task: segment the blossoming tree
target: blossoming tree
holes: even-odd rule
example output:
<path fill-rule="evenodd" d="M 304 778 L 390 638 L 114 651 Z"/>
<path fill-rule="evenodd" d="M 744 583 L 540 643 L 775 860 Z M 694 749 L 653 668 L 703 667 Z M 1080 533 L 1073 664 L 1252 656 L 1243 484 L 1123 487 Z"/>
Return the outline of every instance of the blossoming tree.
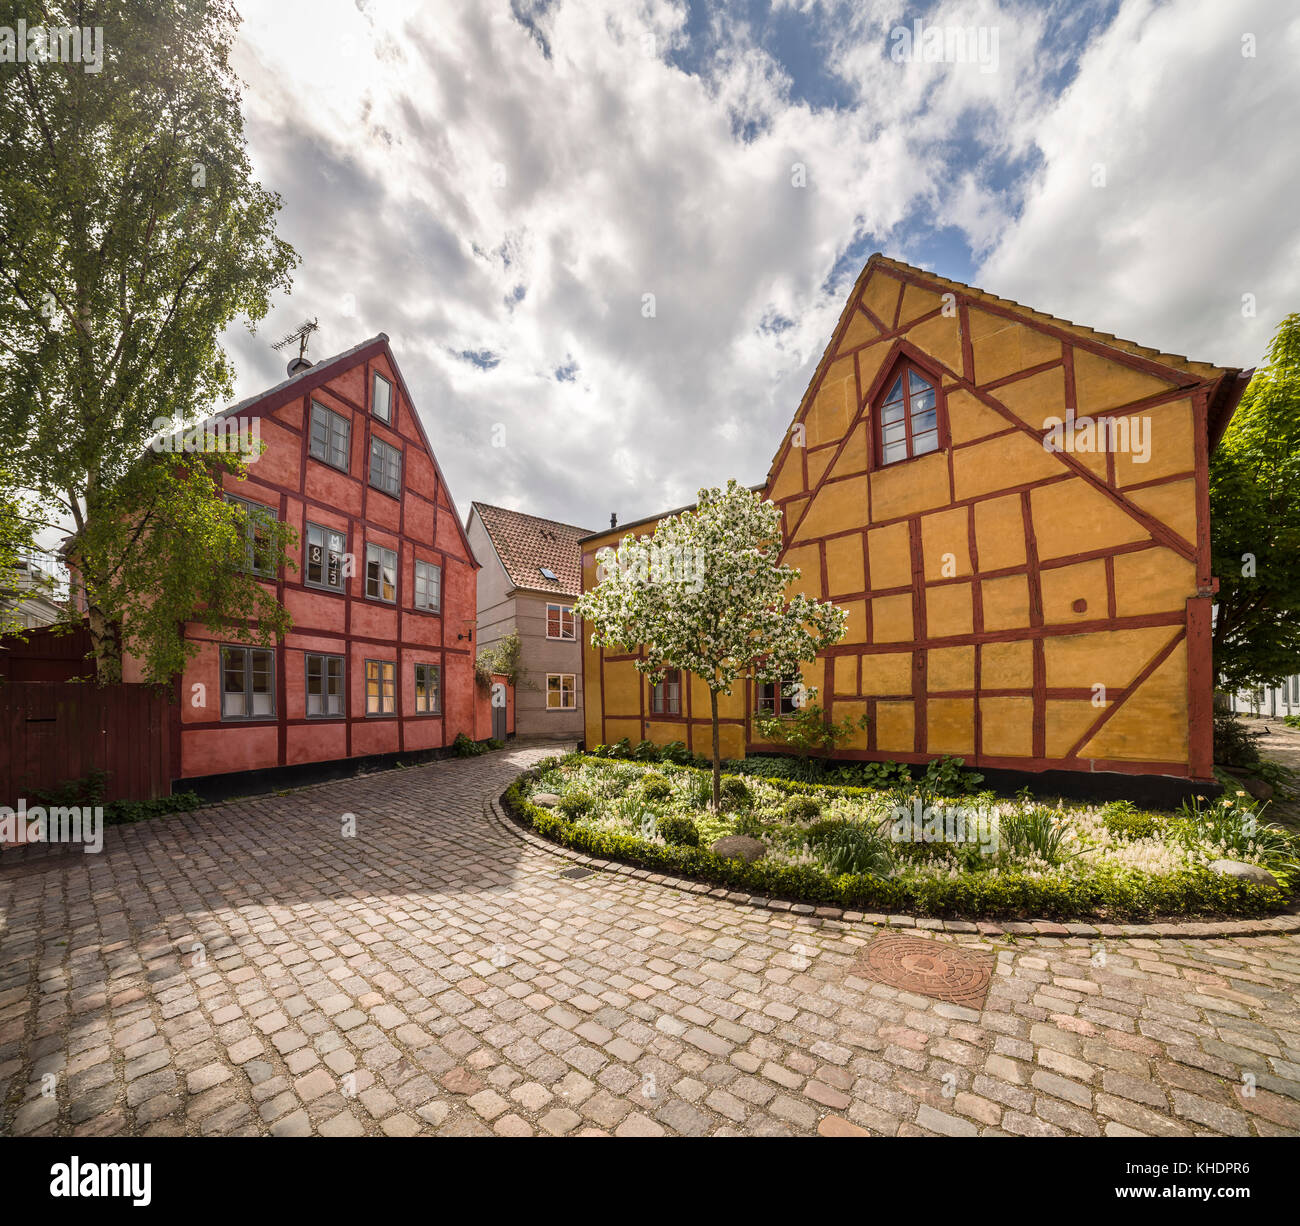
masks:
<path fill-rule="evenodd" d="M 838 642 L 846 631 L 847 613 L 831 603 L 816 601 L 803 594 L 787 596 L 788 585 L 799 577 L 799 571 L 781 563 L 781 510 L 732 479 L 724 489 L 701 489 L 696 507 L 660 521 L 652 537 L 625 536 L 616 550 L 608 548 L 598 554 L 598 584 L 579 599 L 574 611 L 592 626 L 591 645 L 643 652 L 634 665 L 653 685 L 661 682 L 667 669 L 680 669 L 701 679 L 710 691 L 712 723 L 713 805 L 716 810 L 720 800 L 719 694 L 729 695 L 736 683 L 749 676 L 793 689 L 787 679 L 821 650 Z"/>

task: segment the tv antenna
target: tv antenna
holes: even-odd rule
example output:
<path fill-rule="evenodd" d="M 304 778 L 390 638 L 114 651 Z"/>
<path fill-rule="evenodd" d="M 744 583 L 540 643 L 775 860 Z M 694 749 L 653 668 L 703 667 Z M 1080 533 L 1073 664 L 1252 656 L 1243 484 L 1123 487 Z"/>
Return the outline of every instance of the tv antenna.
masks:
<path fill-rule="evenodd" d="M 286 348 L 295 342 L 299 344 L 299 352 L 297 357 L 289 361 L 287 369 L 290 376 L 310 367 L 312 363 L 308 360 L 306 354 L 310 336 L 319 329 L 318 319 L 311 319 L 303 322 L 300 326 L 283 337 L 280 341 L 273 343 L 272 348 L 278 351 Z"/>

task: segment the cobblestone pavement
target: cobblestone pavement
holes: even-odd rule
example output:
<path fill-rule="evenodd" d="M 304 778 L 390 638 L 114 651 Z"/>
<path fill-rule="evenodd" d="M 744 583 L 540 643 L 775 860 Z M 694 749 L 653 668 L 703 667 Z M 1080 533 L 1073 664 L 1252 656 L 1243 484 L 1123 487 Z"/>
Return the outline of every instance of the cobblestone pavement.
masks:
<path fill-rule="evenodd" d="M 104 852 L 0 867 L 0 1131 L 6 1134 L 732 1134 L 739 1133 L 1300 1135 L 1300 936 L 1106 941 L 1103 949 L 1081 938 L 926 934 L 996 953 L 994 983 L 981 1012 L 855 978 L 852 963 L 876 931 L 869 926 L 748 907 L 609 872 L 565 878 L 575 865 L 505 828 L 484 803 L 545 749 L 520 745 L 476 760 L 451 761 L 213 807 L 194 814 L 109 831 Z M 356 837 L 342 835 L 344 811 L 357 815 Z"/>

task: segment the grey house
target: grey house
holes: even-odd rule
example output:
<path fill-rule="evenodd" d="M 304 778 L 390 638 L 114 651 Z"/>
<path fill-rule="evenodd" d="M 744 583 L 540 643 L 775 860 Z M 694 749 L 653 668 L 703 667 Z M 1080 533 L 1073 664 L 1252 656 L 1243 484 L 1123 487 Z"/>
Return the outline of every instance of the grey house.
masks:
<path fill-rule="evenodd" d="M 582 628 L 572 609 L 581 589 L 581 551 L 578 543 L 590 530 L 473 501 L 466 532 L 478 563 L 476 650 L 488 650 L 513 631 L 519 633 L 523 677 L 516 689 L 515 729 L 518 736 L 578 739 L 583 735 Z"/>

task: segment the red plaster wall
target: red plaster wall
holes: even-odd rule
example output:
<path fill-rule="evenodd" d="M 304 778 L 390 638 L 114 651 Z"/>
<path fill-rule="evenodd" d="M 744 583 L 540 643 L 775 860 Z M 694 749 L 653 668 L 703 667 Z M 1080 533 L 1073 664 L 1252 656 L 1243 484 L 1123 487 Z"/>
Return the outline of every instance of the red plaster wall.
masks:
<path fill-rule="evenodd" d="M 227 479 L 228 491 L 267 506 L 299 532 L 300 541 L 290 552 L 299 569 L 283 571 L 272 588 L 293 619 L 293 628 L 276 647 L 276 717 L 258 721 L 221 721 L 218 649 L 241 641 L 238 628 L 215 634 L 191 622 L 186 633 L 200 648 L 181 679 L 177 729 L 181 775 L 186 777 L 442 747 L 463 731 L 474 736 L 478 719 L 472 639 L 456 637 L 473 626 L 476 614 L 476 566 L 414 408 L 385 344 L 380 340 L 354 354 L 345 368 L 329 362 L 292 386 L 241 410 L 241 415 L 261 417 L 261 438 L 268 446 L 242 483 Z M 356 565 L 345 594 L 319 591 L 303 584 L 306 521 L 345 531 Z M 347 718 L 306 719 L 304 653 L 311 651 L 346 657 Z M 347 475 L 307 455 L 311 399 L 351 419 L 350 465 Z M 398 606 L 365 599 L 364 564 L 367 541 L 399 552 Z M 367 485 L 370 430 L 403 451 L 403 495 L 396 499 Z M 367 658 L 397 662 L 397 716 L 366 717 L 364 663 Z M 443 699 L 440 716 L 414 713 L 414 663 L 434 663 L 441 668 Z M 441 612 L 414 609 L 414 562 L 417 558 L 443 567 Z M 392 382 L 393 427 L 375 422 L 370 414 L 371 373 L 377 370 Z"/>

